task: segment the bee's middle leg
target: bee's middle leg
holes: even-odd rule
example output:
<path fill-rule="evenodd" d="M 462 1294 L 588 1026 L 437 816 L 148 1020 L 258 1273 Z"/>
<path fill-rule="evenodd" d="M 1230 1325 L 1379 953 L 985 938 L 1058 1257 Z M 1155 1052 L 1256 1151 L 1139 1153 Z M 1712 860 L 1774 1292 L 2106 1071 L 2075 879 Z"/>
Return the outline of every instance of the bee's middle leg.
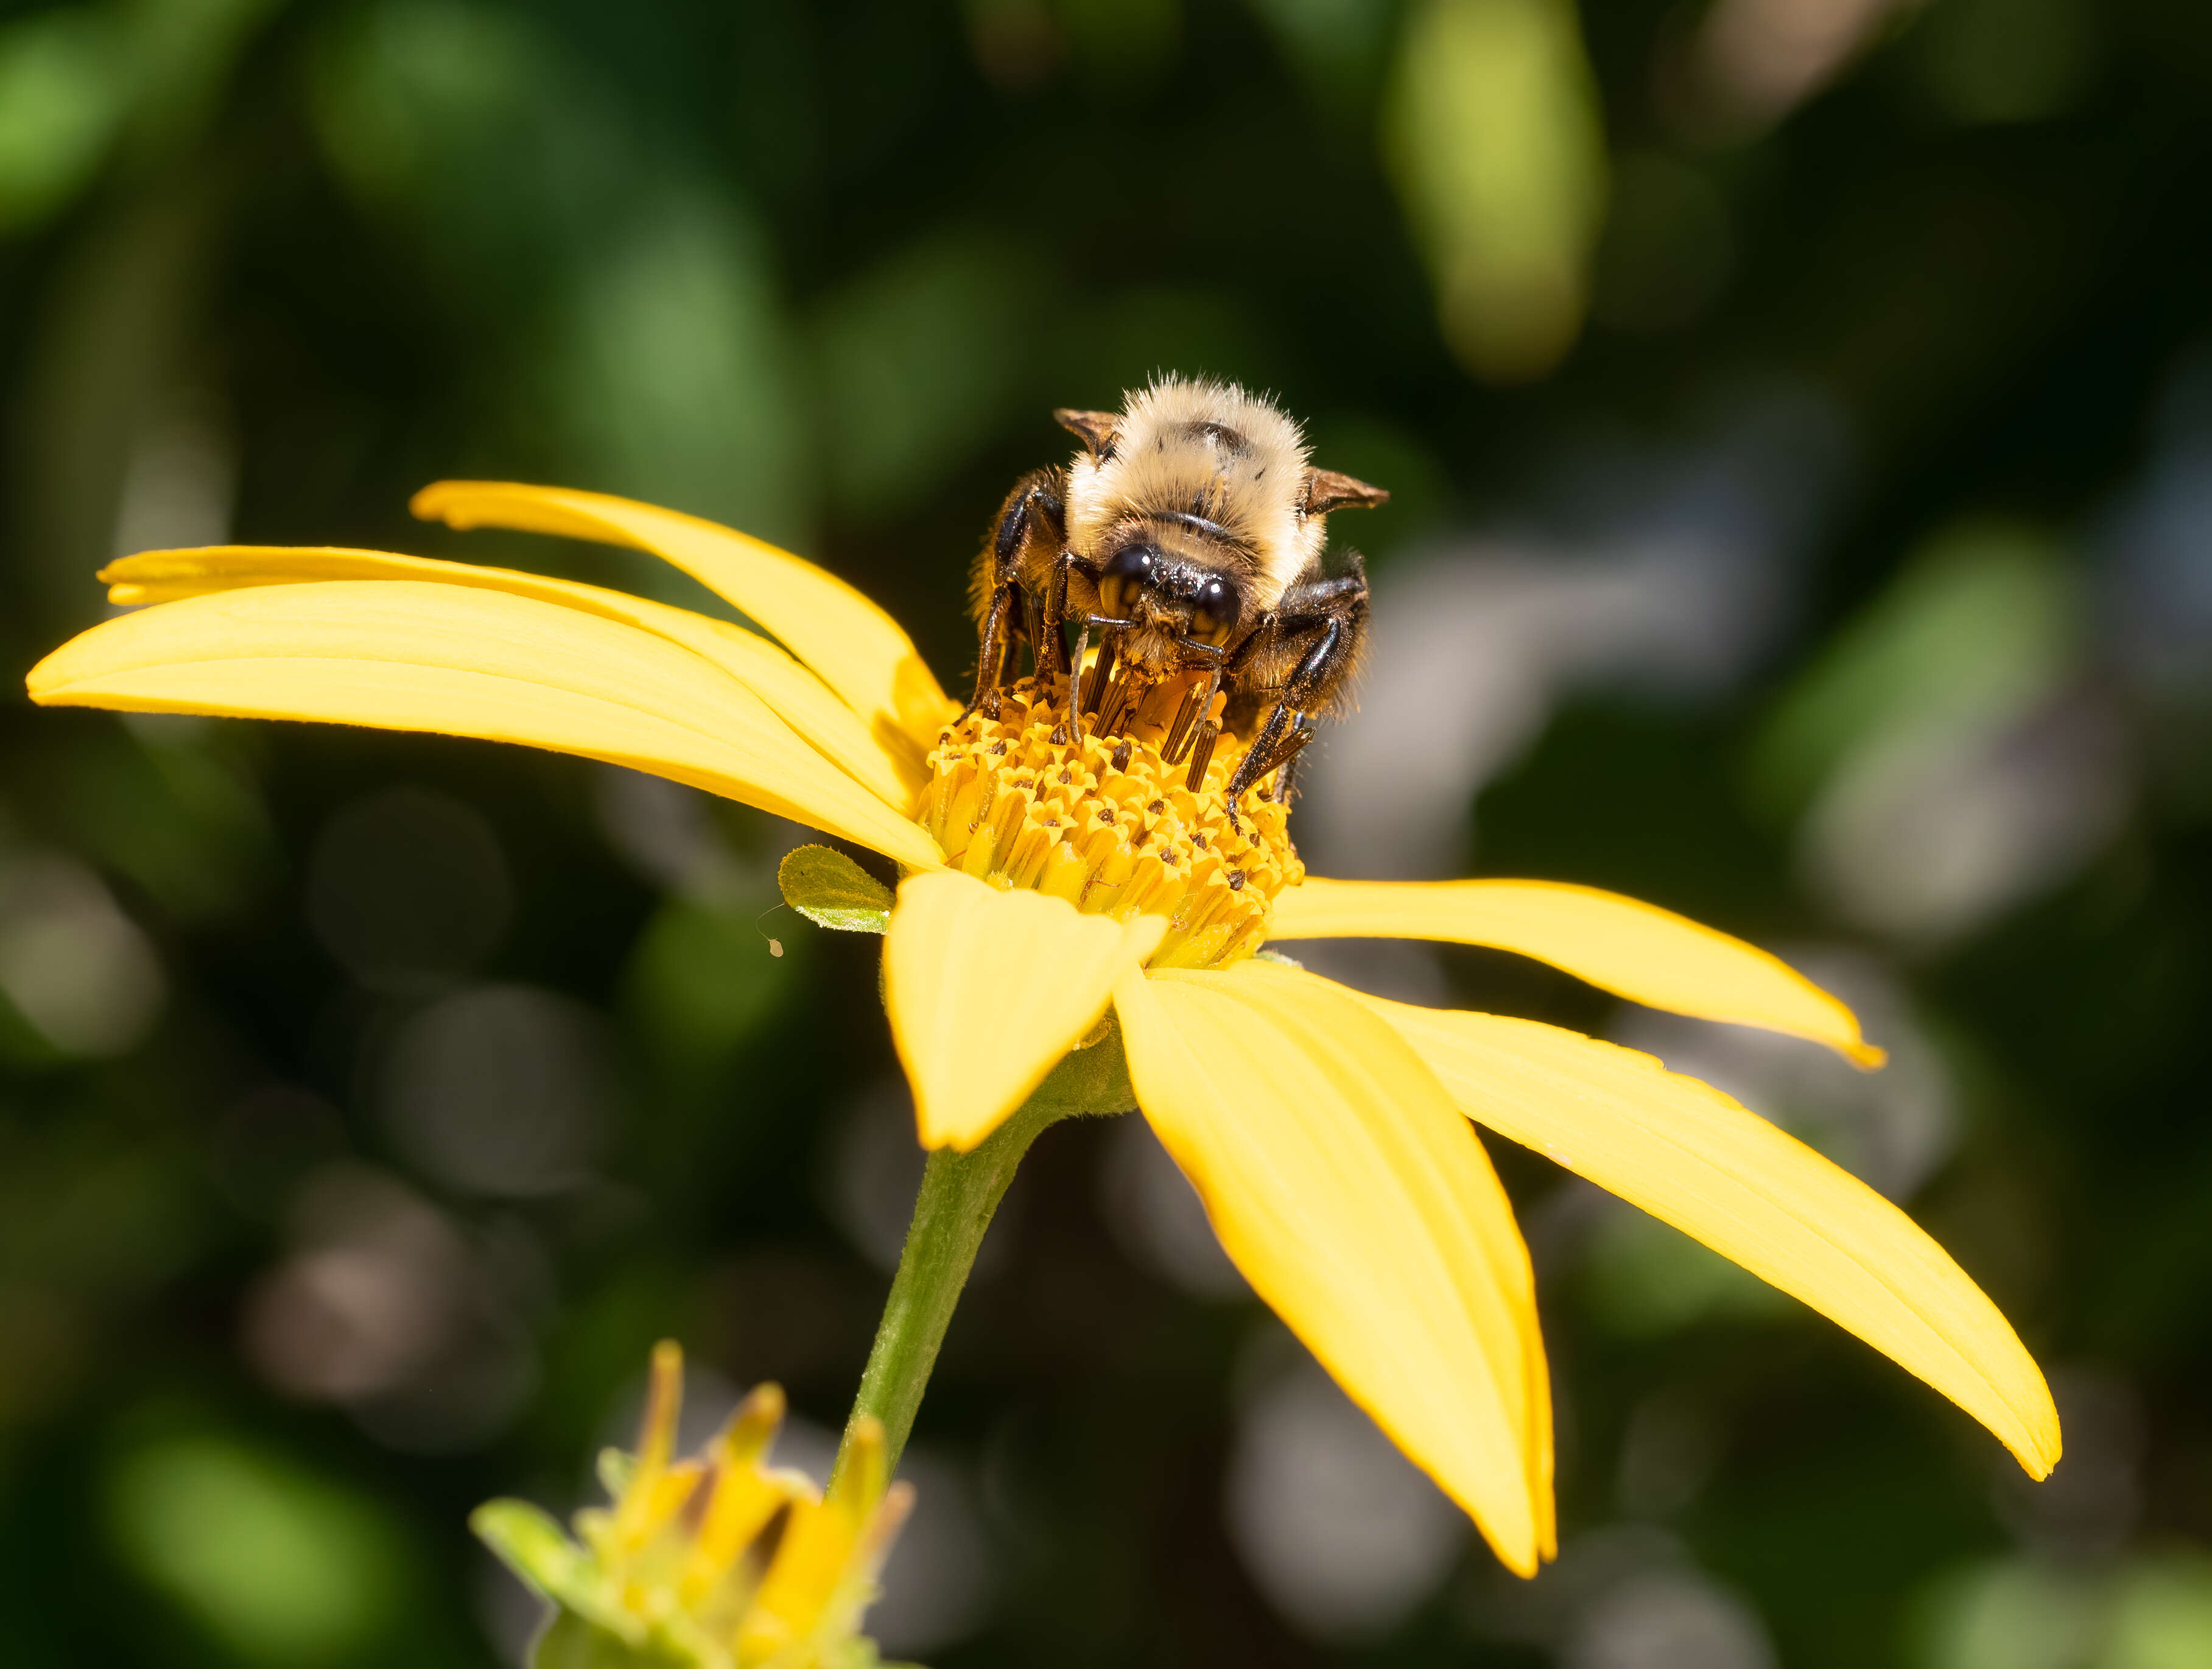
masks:
<path fill-rule="evenodd" d="M 1057 628 L 1037 631 L 1030 621 L 1028 593 L 1023 583 L 1026 555 L 1041 543 L 1057 554 L 1064 545 L 1064 472 L 1055 470 L 1038 470 L 1018 483 L 1002 506 L 991 537 L 977 560 L 972 588 L 980 634 L 975 686 L 962 717 L 981 708 L 995 719 L 999 692 L 1012 656 L 1013 639 L 1024 634 L 1044 640 L 1057 639 Z M 1033 644 L 1042 672 L 1049 651 L 1046 640 Z"/>
<path fill-rule="evenodd" d="M 994 720 L 998 717 L 999 693 L 1009 651 L 1018 586 L 1009 583 L 994 587 L 981 625 L 975 681 L 973 691 L 960 716 L 963 719 L 981 708 Z"/>

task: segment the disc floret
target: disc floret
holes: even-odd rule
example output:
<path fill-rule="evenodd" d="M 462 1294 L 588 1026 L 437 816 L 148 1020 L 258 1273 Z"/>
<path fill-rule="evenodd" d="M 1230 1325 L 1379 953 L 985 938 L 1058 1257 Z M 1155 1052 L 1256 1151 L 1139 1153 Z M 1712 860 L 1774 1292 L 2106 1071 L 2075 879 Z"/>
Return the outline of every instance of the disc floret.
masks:
<path fill-rule="evenodd" d="M 1275 798 L 1273 776 L 1260 780 L 1231 810 L 1225 792 L 1244 756 L 1241 740 L 1224 733 L 1194 786 L 1186 762 L 1168 762 L 1161 750 L 1184 692 L 1164 685 L 1111 734 L 1072 733 L 1062 683 L 1046 689 L 1031 677 L 1002 689 L 996 717 L 975 711 L 940 731 L 915 816 L 938 841 L 951 866 L 1006 889 L 1031 889 L 1067 900 L 1079 910 L 1127 919 L 1143 913 L 1166 918 L 1170 926 L 1149 966 L 1217 968 L 1247 957 L 1264 943 L 1272 900 L 1305 873 L 1286 833 L 1287 808 Z"/>

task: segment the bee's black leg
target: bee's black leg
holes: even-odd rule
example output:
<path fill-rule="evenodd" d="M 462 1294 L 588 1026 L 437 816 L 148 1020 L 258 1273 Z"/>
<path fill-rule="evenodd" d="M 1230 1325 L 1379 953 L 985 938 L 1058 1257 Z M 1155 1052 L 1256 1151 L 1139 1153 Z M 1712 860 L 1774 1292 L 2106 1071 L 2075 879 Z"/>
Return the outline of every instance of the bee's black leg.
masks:
<path fill-rule="evenodd" d="M 995 587 L 983 620 L 974 691 L 960 716 L 963 719 L 981 707 L 993 720 L 998 717 L 998 692 L 1009 649 L 1009 637 L 1018 586 L 1009 582 Z"/>
<path fill-rule="evenodd" d="M 1239 798 L 1266 772 L 1291 722 L 1291 710 L 1279 701 L 1272 709 L 1258 736 L 1255 738 L 1230 782 L 1224 796 L 1233 821 Z"/>
<path fill-rule="evenodd" d="M 1254 780 L 1273 770 L 1279 773 L 1271 796 L 1287 807 L 1294 780 L 1295 767 L 1318 730 L 1310 714 L 1297 714 L 1290 728 L 1280 736 L 1261 760 L 1254 775 Z M 1269 791 L 1262 790 L 1262 798 L 1267 798 Z"/>
<path fill-rule="evenodd" d="M 1255 619 L 1244 636 L 1227 652 L 1224 664 L 1224 671 L 1233 683 L 1259 652 L 1273 644 L 1278 616 L 1274 611 L 1269 611 Z"/>
<path fill-rule="evenodd" d="M 1053 565 L 1051 578 L 1039 612 L 1039 625 L 1036 649 L 1039 679 L 1042 683 L 1070 672 L 1063 628 L 1067 614 L 1066 605 L 1070 568 L 1075 560 L 1073 553 L 1063 548 Z M 1080 652 L 1075 664 L 1079 668 Z M 1069 686 L 1073 696 L 1073 678 Z"/>
<path fill-rule="evenodd" d="M 1064 543 L 1064 472 L 1057 470 L 1037 470 L 1018 483 L 1003 503 L 991 537 L 976 560 L 971 589 L 980 634 L 976 685 L 962 717 L 981 707 L 997 717 L 997 690 L 1006 677 L 1013 636 L 1027 625 L 1025 570 L 1035 582 L 1042 570 L 1024 558 L 1039 543 L 1058 555 Z"/>
<path fill-rule="evenodd" d="M 1304 756 L 1304 749 L 1316 733 L 1316 727 L 1307 716 L 1302 714 L 1298 726 L 1286 741 L 1283 757 L 1279 766 L 1274 793 L 1275 798 L 1287 809 L 1295 792 L 1297 768 Z"/>
<path fill-rule="evenodd" d="M 1033 673 L 1040 683 L 1047 683 L 1048 679 L 1048 657 L 1045 646 L 1046 637 L 1042 622 L 1043 603 L 1035 596 L 1024 595 L 1024 634 L 1030 640 Z"/>
<path fill-rule="evenodd" d="M 1310 644 L 1285 684 L 1259 735 L 1255 738 L 1230 786 L 1227 797 L 1232 810 L 1238 798 L 1265 773 L 1290 756 L 1281 751 L 1294 713 L 1299 716 L 1301 728 L 1309 731 L 1303 716 L 1321 694 L 1334 688 L 1340 680 L 1355 640 L 1345 618 L 1336 616 L 1324 616 Z"/>

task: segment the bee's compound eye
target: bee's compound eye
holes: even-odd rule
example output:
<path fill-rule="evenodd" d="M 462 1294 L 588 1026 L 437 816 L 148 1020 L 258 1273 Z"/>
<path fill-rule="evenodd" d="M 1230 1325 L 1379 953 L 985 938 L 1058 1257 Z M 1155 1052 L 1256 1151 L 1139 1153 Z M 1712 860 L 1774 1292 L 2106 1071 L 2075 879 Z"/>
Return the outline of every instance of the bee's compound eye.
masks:
<path fill-rule="evenodd" d="M 1139 543 L 1123 548 L 1109 561 L 1099 580 L 1100 598 L 1108 614 L 1125 617 L 1130 604 L 1152 578 L 1157 554 L 1150 545 Z"/>
<path fill-rule="evenodd" d="M 1224 641 L 1237 625 L 1242 610 L 1237 591 L 1219 577 L 1210 579 L 1200 590 L 1191 621 L 1192 634 L 1200 640 L 1218 644 Z"/>

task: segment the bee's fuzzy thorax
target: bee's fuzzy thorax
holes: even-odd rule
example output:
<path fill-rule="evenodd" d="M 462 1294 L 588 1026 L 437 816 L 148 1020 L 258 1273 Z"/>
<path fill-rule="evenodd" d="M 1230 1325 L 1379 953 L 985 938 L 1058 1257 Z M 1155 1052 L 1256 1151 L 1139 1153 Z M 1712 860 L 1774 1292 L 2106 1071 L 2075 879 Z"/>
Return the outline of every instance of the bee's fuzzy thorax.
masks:
<path fill-rule="evenodd" d="M 1116 523 L 1159 511 L 1196 515 L 1220 525 L 1233 543 L 1232 557 L 1247 571 L 1256 603 L 1267 608 L 1317 558 L 1326 541 L 1325 517 L 1304 512 L 1309 454 L 1297 424 L 1268 400 L 1233 384 L 1164 376 L 1127 396 L 1109 443 L 1097 452 L 1079 455 L 1069 470 L 1066 509 L 1068 541 L 1078 549 L 1096 549 Z"/>

